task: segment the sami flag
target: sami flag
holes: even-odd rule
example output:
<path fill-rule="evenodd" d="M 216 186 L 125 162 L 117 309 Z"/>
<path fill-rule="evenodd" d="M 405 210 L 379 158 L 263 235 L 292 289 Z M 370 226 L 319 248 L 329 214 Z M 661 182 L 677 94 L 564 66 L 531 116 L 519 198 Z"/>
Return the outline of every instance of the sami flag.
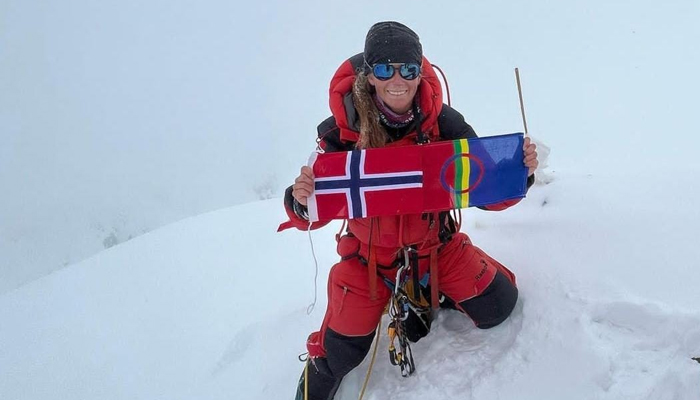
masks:
<path fill-rule="evenodd" d="M 424 211 L 431 211 L 489 205 L 512 199 L 524 197 L 526 192 L 527 168 L 524 164 L 523 146 L 524 138 L 522 133 L 435 143 L 423 146 L 423 167 L 426 184 L 424 194 Z"/>
<path fill-rule="evenodd" d="M 523 162 L 523 133 L 440 142 L 419 146 L 392 147 L 318 154 L 313 154 L 309 162 L 315 174 L 315 188 L 308 202 L 310 220 L 347 219 L 437 211 L 486 205 L 525 196 L 527 172 Z"/>

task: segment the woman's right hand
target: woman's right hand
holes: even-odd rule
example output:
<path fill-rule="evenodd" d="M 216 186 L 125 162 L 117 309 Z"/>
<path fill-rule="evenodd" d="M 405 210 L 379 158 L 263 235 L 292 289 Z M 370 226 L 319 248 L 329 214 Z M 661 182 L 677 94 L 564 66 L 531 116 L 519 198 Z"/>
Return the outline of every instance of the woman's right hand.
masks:
<path fill-rule="evenodd" d="M 299 176 L 295 180 L 293 187 L 292 195 L 297 202 L 304 206 L 307 206 L 308 198 L 313 192 L 314 184 L 314 177 L 313 170 L 307 166 L 303 166 L 300 171 Z"/>

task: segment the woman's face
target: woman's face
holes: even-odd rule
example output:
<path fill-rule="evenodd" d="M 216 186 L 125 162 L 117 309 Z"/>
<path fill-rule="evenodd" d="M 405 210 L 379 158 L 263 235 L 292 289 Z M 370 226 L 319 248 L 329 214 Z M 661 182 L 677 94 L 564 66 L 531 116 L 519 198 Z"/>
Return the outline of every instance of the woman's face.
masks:
<path fill-rule="evenodd" d="M 421 78 L 420 76 L 412 80 L 406 80 L 402 78 L 398 72 L 398 67 L 402 64 L 392 64 L 396 70 L 393 76 L 388 80 L 384 81 L 377 79 L 371 72 L 368 78 L 369 83 L 374 86 L 378 95 L 381 99 L 390 109 L 398 114 L 402 114 L 408 111 L 412 107 L 413 99 L 416 94 Z"/>

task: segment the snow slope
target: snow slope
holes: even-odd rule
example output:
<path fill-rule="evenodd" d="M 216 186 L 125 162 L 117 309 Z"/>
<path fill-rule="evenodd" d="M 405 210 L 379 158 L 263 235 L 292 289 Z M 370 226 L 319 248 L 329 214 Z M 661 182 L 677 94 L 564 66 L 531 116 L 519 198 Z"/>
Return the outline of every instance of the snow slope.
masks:
<path fill-rule="evenodd" d="M 413 346 L 418 372 L 406 380 L 387 361 L 385 332 L 365 399 L 680 399 L 700 398 L 700 365 L 690 358 L 700 356 L 699 251 L 693 238 L 700 216 L 692 209 L 693 177 L 658 171 L 633 180 L 635 174 L 597 176 L 555 172 L 551 184 L 535 186 L 521 205 L 501 213 L 465 210 L 463 228 L 477 244 L 516 272 L 522 296 L 511 319 L 492 330 L 480 331 L 458 312 L 441 311 L 430 335 Z M 335 258 L 333 238 L 337 223 L 312 234 L 319 265 L 318 304 L 309 317 L 305 310 L 313 299 L 314 265 L 306 232 L 274 233 L 284 214 L 279 199 L 242 205 L 190 218 L 144 235 L 0 296 L 0 399 L 291 399 L 303 364 L 298 362 L 307 334 L 319 326 L 325 306 L 325 280 Z M 368 365 L 368 360 L 347 377 L 337 398 L 344 400 L 355 399 Z M 654 194 L 672 191 L 677 194 L 660 202 Z"/>

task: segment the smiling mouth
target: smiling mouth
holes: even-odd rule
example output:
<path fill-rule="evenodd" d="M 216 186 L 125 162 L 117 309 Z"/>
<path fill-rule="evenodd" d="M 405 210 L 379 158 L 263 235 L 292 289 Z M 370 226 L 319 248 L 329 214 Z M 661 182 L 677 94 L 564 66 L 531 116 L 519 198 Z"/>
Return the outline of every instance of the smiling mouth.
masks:
<path fill-rule="evenodd" d="M 400 96 L 405 94 L 409 91 L 407 90 L 387 90 L 387 93 L 394 96 Z"/>

